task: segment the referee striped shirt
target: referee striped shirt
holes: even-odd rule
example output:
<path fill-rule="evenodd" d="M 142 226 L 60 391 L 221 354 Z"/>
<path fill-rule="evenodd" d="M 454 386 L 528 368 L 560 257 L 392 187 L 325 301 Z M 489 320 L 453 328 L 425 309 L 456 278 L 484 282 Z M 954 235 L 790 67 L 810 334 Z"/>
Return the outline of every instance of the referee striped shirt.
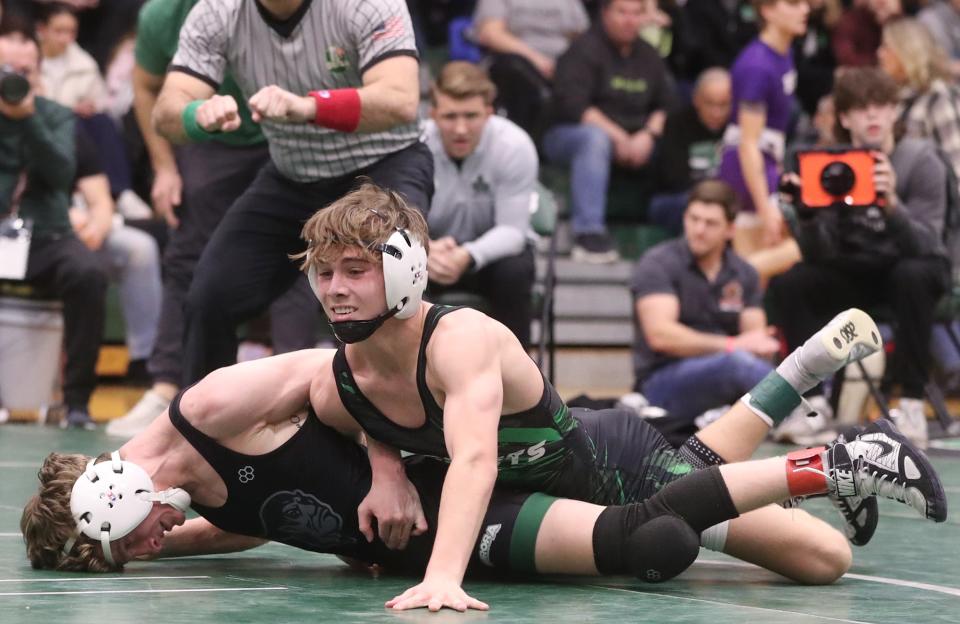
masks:
<path fill-rule="evenodd" d="M 293 93 L 304 95 L 313 90 L 361 87 L 363 72 L 382 60 L 397 55 L 417 56 L 410 17 L 404 0 L 306 0 L 294 15 L 282 21 L 272 16 L 255 0 L 201 0 L 190 13 L 181 31 L 178 49 L 169 70 L 187 73 L 218 88 L 226 73 L 233 75 L 247 99 L 265 86 L 276 85 Z M 261 123 L 269 144 L 271 158 L 284 176 L 297 181 L 306 182 L 339 177 L 365 167 L 417 141 L 419 133 L 417 122 L 396 126 L 388 130 L 368 133 L 345 133 L 309 124 L 288 124 L 265 121 Z"/>

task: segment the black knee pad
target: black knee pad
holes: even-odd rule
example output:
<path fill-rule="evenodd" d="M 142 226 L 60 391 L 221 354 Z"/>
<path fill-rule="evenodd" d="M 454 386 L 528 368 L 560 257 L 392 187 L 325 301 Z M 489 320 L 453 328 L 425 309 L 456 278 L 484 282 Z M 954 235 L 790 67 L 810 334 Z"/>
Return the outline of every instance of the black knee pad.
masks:
<path fill-rule="evenodd" d="M 652 516 L 648 507 L 641 504 L 627 506 L 609 507 L 602 512 L 595 525 L 593 537 L 595 561 L 598 569 L 602 574 L 618 574 L 631 573 L 646 582 L 654 583 L 666 581 L 678 575 L 689 567 L 698 556 L 700 545 L 699 535 L 680 517 L 671 513 L 662 513 Z"/>

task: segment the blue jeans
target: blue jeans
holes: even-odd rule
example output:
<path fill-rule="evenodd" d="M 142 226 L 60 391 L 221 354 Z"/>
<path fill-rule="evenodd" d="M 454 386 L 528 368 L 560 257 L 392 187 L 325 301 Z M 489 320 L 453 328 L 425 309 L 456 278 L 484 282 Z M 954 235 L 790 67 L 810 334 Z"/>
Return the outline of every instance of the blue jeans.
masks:
<path fill-rule="evenodd" d="M 647 212 L 649 223 L 661 226 L 674 236 L 680 236 L 683 232 L 683 216 L 688 202 L 689 192 L 684 191 L 677 193 L 660 193 L 653 196 L 650 201 Z"/>
<path fill-rule="evenodd" d="M 160 311 L 162 290 L 160 271 L 160 257 L 157 244 L 153 237 L 141 230 L 125 225 L 115 225 L 105 241 L 103 250 L 108 256 L 112 277 L 118 281 L 122 308 L 126 329 L 126 338 L 130 359 L 135 360 L 149 358 L 155 342 Z"/>
<path fill-rule="evenodd" d="M 574 234 L 601 233 L 605 231 L 605 214 L 613 151 L 612 141 L 599 127 L 588 124 L 562 124 L 551 128 L 544 134 L 543 145 L 544 154 L 551 162 L 570 166 L 571 222 Z"/>
<path fill-rule="evenodd" d="M 773 368 L 771 363 L 745 351 L 735 351 L 731 353 L 721 353 L 697 357 L 685 358 L 658 368 L 643 381 L 640 391 L 652 405 L 662 407 L 677 421 L 691 423 L 698 416 L 709 409 L 732 404 L 764 378 Z"/>

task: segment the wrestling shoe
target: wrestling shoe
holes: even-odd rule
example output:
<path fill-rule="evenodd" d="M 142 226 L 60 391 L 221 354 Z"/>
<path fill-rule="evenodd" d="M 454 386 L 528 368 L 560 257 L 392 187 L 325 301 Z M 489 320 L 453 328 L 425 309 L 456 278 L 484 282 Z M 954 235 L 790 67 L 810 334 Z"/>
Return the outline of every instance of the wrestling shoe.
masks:
<path fill-rule="evenodd" d="M 922 451 L 918 449 L 889 422 L 880 419 L 870 431 L 866 430 L 847 442 L 837 442 L 826 450 L 825 472 L 827 477 L 828 495 L 832 497 L 865 499 L 870 496 L 877 496 L 899 501 L 912 507 L 923 516 L 936 522 L 944 522 L 947 517 L 947 501 L 941 481 L 934 468 Z"/>
<path fill-rule="evenodd" d="M 834 493 L 826 495 L 840 515 L 843 523 L 843 532 L 852 544 L 858 546 L 865 546 L 873 536 L 877 527 L 879 518 L 878 502 L 875 496 L 859 496 L 839 497 Z M 863 426 L 857 426 L 849 428 L 838 436 L 836 443 L 843 444 L 859 435 L 879 432 L 887 434 L 894 430 L 893 425 L 887 420 L 881 419 Z"/>

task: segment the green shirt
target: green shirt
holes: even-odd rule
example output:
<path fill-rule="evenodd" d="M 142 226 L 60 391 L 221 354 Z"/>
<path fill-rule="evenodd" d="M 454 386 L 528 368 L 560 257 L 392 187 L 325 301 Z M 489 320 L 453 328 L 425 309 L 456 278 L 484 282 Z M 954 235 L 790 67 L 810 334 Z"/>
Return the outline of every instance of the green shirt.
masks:
<path fill-rule="evenodd" d="M 177 50 L 180 30 L 189 13 L 198 0 L 150 0 L 143 5 L 139 14 L 135 53 L 136 62 L 144 70 L 155 75 L 164 75 Z M 237 131 L 217 134 L 212 139 L 227 145 L 240 146 L 257 145 L 265 141 L 259 125 L 253 122 L 245 98 L 236 83 L 230 75 L 226 75 L 217 92 L 218 94 L 232 96 L 237 103 L 242 120 L 241 127 Z"/>
<path fill-rule="evenodd" d="M 19 215 L 34 222 L 34 236 L 39 238 L 72 233 L 68 212 L 76 165 L 75 144 L 75 118 L 71 110 L 45 98 L 36 97 L 36 113 L 27 119 L 13 120 L 0 114 L 0 216 L 7 216 L 21 174 L 26 174 L 26 186 L 20 202 Z"/>

